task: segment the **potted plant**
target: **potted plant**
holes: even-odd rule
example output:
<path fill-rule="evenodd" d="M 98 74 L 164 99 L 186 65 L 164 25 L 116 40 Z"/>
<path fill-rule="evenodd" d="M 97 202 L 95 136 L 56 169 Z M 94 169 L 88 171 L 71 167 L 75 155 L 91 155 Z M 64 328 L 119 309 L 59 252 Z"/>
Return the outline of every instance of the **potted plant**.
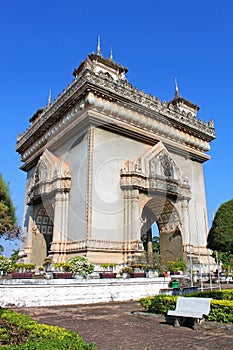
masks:
<path fill-rule="evenodd" d="M 39 273 L 42 274 L 43 274 L 44 270 L 44 267 L 43 266 L 39 266 L 38 269 Z"/>
<path fill-rule="evenodd" d="M 125 266 L 121 269 L 120 274 L 122 277 L 123 278 L 129 278 L 131 273 L 133 273 L 133 271 L 132 267 L 126 266 Z"/>
<path fill-rule="evenodd" d="M 185 263 L 182 258 L 178 257 L 175 261 L 168 261 L 166 265 L 166 270 L 170 271 L 171 276 L 172 275 L 177 274 L 181 274 L 179 273 L 185 271 L 187 267 Z"/>
<path fill-rule="evenodd" d="M 43 263 L 44 268 L 45 272 L 51 272 L 52 270 L 53 264 L 53 260 L 51 258 L 47 257 L 47 259 L 46 257 Z"/>
<path fill-rule="evenodd" d="M 73 278 L 73 273 L 71 269 L 71 266 L 69 262 L 61 262 L 59 263 L 55 263 L 54 266 L 55 271 L 53 273 L 53 278 L 56 279 L 60 279 L 62 278 L 69 279 Z"/>
<path fill-rule="evenodd" d="M 132 264 L 132 269 L 134 270 L 130 273 L 130 277 L 133 278 L 142 277 L 146 277 L 146 272 L 144 271 L 145 265 L 146 264 L 137 263 L 136 264 Z"/>
<path fill-rule="evenodd" d="M 118 264 L 115 263 L 101 263 L 100 266 L 103 270 L 103 271 L 99 273 L 100 279 L 107 278 L 116 278 L 117 273 L 113 272 L 114 267 Z"/>
<path fill-rule="evenodd" d="M 80 277 L 85 278 L 94 271 L 94 264 L 88 260 L 85 256 L 75 256 L 67 260 L 68 265 L 65 266 L 72 272 L 74 277 Z"/>
<path fill-rule="evenodd" d="M 27 278 L 32 278 L 33 274 L 33 270 L 34 270 L 36 265 L 32 263 L 16 263 L 14 266 L 14 267 L 16 271 L 12 272 L 12 278 L 22 279 Z"/>
<path fill-rule="evenodd" d="M 158 267 L 154 265 L 147 264 L 145 267 L 146 277 L 157 277 L 158 275 Z"/>

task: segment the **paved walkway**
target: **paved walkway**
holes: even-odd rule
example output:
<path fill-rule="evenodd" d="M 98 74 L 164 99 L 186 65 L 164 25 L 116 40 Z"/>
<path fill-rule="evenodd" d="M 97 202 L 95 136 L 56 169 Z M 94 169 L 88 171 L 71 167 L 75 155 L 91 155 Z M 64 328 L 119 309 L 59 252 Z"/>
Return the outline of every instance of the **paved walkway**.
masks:
<path fill-rule="evenodd" d="M 216 328 L 195 330 L 185 327 L 175 327 L 165 323 L 164 317 L 153 317 L 144 315 L 132 314 L 132 312 L 141 310 L 140 305 L 136 302 L 122 302 L 120 303 L 115 303 L 88 305 L 81 305 L 57 307 L 20 308 L 15 310 L 31 316 L 39 322 L 51 325 L 57 325 L 67 329 L 77 331 L 87 342 L 95 342 L 99 350 L 148 350 L 146 349 L 171 350 L 186 350 L 190 349 L 201 350 L 205 349 L 218 350 L 231 349 L 233 342 L 233 330 Z"/>

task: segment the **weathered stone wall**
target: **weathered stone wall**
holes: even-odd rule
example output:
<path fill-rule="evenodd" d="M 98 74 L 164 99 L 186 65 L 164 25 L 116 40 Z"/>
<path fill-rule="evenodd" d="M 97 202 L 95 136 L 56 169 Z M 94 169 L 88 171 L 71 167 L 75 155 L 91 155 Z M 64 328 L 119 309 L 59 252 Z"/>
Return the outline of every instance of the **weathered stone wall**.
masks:
<path fill-rule="evenodd" d="M 134 279 L 120 279 L 98 280 L 18 280 L 7 280 L 0 285 L 0 306 L 3 307 L 15 306 L 20 307 L 28 307 L 46 306 L 65 305 L 88 304 L 104 302 L 137 300 L 142 297 L 151 296 L 158 294 L 161 288 L 168 288 L 169 278 L 138 278 Z"/>

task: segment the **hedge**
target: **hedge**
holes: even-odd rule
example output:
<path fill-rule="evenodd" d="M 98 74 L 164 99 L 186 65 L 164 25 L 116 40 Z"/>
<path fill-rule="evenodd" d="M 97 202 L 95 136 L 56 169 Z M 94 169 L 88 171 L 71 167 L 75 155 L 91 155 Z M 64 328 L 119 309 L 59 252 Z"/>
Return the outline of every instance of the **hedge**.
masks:
<path fill-rule="evenodd" d="M 209 321 L 217 322 L 222 323 L 233 323 L 233 301 L 229 300 L 211 300 L 211 309 L 209 315 L 205 318 Z"/>
<path fill-rule="evenodd" d="M 157 295 L 157 296 L 142 298 L 139 301 L 143 307 L 145 311 L 152 313 L 160 314 L 165 315 L 167 314 L 168 310 L 174 310 L 176 306 L 176 301 L 178 297 L 177 296 L 173 296 Z M 211 306 L 209 315 L 205 317 L 209 321 L 224 323 L 233 323 L 233 300 L 221 300 L 211 299 Z M 206 293 L 200 292 L 204 293 L 197 296 L 203 297 L 207 297 Z M 227 292 L 226 294 L 224 290 L 223 296 L 228 296 L 232 294 Z M 220 295 L 219 293 L 215 295 L 220 299 Z M 210 296 L 213 298 L 213 295 Z M 191 295 L 185 296 L 187 297 Z"/>
<path fill-rule="evenodd" d="M 65 349 L 76 350 L 95 350 L 97 345 L 87 343 L 75 332 L 69 331 L 63 328 L 55 326 L 50 326 L 43 324 L 37 324 L 35 320 L 28 316 L 17 313 L 11 310 L 5 309 L 0 309 L 0 318 L 7 320 L 10 324 L 15 326 L 19 333 L 23 331 L 26 336 L 26 340 L 25 344 L 4 345 L 4 348 L 10 350 L 38 350 L 42 349 L 51 350 L 61 350 Z M 7 326 L 5 327 L 1 327 L 0 332 L 0 342 L 3 344 L 9 344 L 9 339 L 8 330 Z"/>
<path fill-rule="evenodd" d="M 176 304 L 177 296 L 155 295 L 157 296 L 146 297 L 139 300 L 140 304 L 144 307 L 144 310 L 151 313 L 167 315 L 168 310 L 174 310 L 176 306 Z"/>
<path fill-rule="evenodd" d="M 233 300 L 233 289 L 231 290 L 223 290 L 205 291 L 200 291 L 192 293 L 185 295 L 188 297 L 202 297 L 211 298 L 215 300 Z"/>

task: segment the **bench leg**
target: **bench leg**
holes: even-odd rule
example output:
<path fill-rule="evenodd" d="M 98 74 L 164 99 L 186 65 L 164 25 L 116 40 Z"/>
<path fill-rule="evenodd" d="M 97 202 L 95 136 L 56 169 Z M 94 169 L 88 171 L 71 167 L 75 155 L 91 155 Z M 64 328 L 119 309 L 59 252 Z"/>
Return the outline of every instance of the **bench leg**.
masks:
<path fill-rule="evenodd" d="M 173 324 L 174 327 L 176 327 L 180 326 L 180 323 L 178 318 L 176 317 L 174 317 Z"/>
<path fill-rule="evenodd" d="M 196 330 L 198 329 L 198 324 L 200 323 L 199 320 L 200 319 L 194 319 L 193 329 Z"/>

